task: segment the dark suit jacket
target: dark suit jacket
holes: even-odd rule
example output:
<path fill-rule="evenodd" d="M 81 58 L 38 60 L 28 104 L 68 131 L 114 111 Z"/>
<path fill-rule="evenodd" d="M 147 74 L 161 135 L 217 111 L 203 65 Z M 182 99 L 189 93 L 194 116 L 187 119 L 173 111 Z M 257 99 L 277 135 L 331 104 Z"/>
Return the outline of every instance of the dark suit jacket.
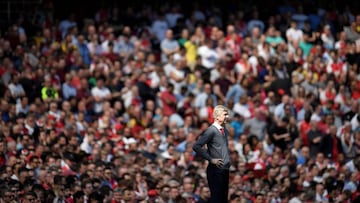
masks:
<path fill-rule="evenodd" d="M 340 139 L 336 137 L 332 137 L 331 135 L 325 135 L 322 139 L 320 145 L 320 150 L 324 155 L 324 156 L 329 158 L 333 158 L 333 151 L 334 143 L 334 139 L 336 139 L 337 144 L 336 146 L 339 154 L 343 152 L 342 148 L 341 141 Z"/>
<path fill-rule="evenodd" d="M 228 169 L 229 169 L 230 165 L 230 155 L 228 147 L 228 138 L 226 130 L 225 131 L 225 135 L 222 135 L 222 134 L 218 128 L 213 125 L 212 125 L 207 129 L 206 129 L 196 142 L 193 147 L 193 150 L 199 155 L 205 159 L 209 161 L 212 159 L 219 159 L 217 158 L 223 159 L 224 163 L 223 167 L 221 168 Z M 207 145 L 207 150 L 203 149 L 203 145 Z"/>

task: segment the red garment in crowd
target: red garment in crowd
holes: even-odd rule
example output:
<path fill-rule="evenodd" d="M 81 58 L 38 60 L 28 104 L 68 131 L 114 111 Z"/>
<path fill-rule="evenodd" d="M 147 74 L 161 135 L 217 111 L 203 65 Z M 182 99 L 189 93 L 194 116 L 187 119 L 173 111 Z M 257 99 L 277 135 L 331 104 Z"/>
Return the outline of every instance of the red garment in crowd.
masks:
<path fill-rule="evenodd" d="M 52 188 L 50 187 L 52 186 L 45 183 L 44 183 L 42 184 L 41 184 L 45 190 L 51 190 Z"/>
<path fill-rule="evenodd" d="M 242 74 L 246 74 L 250 72 L 251 70 L 252 72 L 251 67 L 248 62 L 243 60 L 244 59 L 240 59 L 236 62 L 235 66 L 236 70 L 234 71 L 237 71 Z"/>
<path fill-rule="evenodd" d="M 0 155 L 0 167 L 4 166 L 6 163 L 6 159 L 4 155 Z"/>
<path fill-rule="evenodd" d="M 112 189 L 114 189 L 118 187 L 118 182 L 114 179 L 112 179 L 108 182 L 110 182 Z"/>
<path fill-rule="evenodd" d="M 69 203 L 74 203 L 74 201 L 72 197 L 70 197 L 72 196 L 68 197 L 65 201 Z"/>
<path fill-rule="evenodd" d="M 294 100 L 294 107 L 295 105 L 296 112 L 298 112 L 302 109 L 303 105 L 304 102 L 302 98 L 298 98 Z"/>
<path fill-rule="evenodd" d="M 318 124 L 318 129 L 324 134 L 328 134 L 329 130 L 329 125 L 323 121 L 319 121 Z"/>
<path fill-rule="evenodd" d="M 149 49 L 151 47 L 151 43 L 150 40 L 146 39 L 141 39 L 140 42 L 141 47 L 143 47 L 145 49 Z"/>
<path fill-rule="evenodd" d="M 352 96 L 353 100 L 357 100 L 360 99 L 360 92 L 356 91 L 355 90 L 352 94 Z"/>
<path fill-rule="evenodd" d="M 138 121 L 135 119 L 133 119 L 133 121 L 132 125 L 130 129 L 131 133 L 133 136 L 133 137 L 137 139 L 141 132 L 142 131 L 145 129 L 143 125 L 142 125 L 140 121 Z"/>
<path fill-rule="evenodd" d="M 176 104 L 177 100 L 174 94 L 166 90 L 161 93 L 160 98 L 162 102 L 163 108 L 163 115 L 166 116 L 170 116 L 175 113 L 176 113 Z"/>
<path fill-rule="evenodd" d="M 62 120 L 58 120 L 60 121 L 56 122 L 55 127 L 57 133 L 58 133 L 62 132 L 65 126 L 65 122 L 62 121 Z"/>
<path fill-rule="evenodd" d="M 332 137 L 333 141 L 332 152 L 332 156 L 333 160 L 337 160 L 338 154 L 339 154 L 338 147 L 338 141 L 336 137 Z"/>
<path fill-rule="evenodd" d="M 336 95 L 336 93 L 331 91 L 325 90 L 325 95 L 327 99 L 328 100 L 332 100 L 333 101 L 335 99 Z"/>
<path fill-rule="evenodd" d="M 335 63 L 331 64 L 331 68 L 333 73 L 336 75 L 340 74 L 342 73 L 344 64 L 340 62 L 341 63 Z"/>
<path fill-rule="evenodd" d="M 107 58 L 112 62 L 114 62 L 117 58 L 117 54 L 116 54 L 113 52 L 108 52 L 110 53 L 105 53 L 102 55 L 106 58 Z"/>
<path fill-rule="evenodd" d="M 6 71 L 6 67 L 2 66 L 1 68 L 0 66 L 0 77 L 2 77 L 2 76 L 5 72 Z"/>
<path fill-rule="evenodd" d="M 72 85 L 78 90 L 81 88 L 81 78 L 78 76 L 76 75 L 72 77 L 71 84 Z"/>
<path fill-rule="evenodd" d="M 233 33 L 235 34 L 232 34 L 237 36 L 227 35 L 225 39 L 226 41 L 227 46 L 231 49 L 233 56 L 234 59 L 236 60 L 240 59 L 240 46 L 242 41 L 242 37 L 240 35 Z"/>
<path fill-rule="evenodd" d="M 357 88 L 355 89 L 351 89 L 352 95 L 353 100 L 356 100 L 360 99 L 360 90 L 359 92 L 360 88 L 360 81 L 358 81 L 357 84 Z"/>
<path fill-rule="evenodd" d="M 213 123 L 214 121 L 213 113 L 214 109 L 212 106 L 208 106 L 207 109 L 208 119 L 209 123 Z"/>
<path fill-rule="evenodd" d="M 309 146 L 309 141 L 307 135 L 308 132 L 310 128 L 310 123 L 306 122 L 307 121 L 302 121 L 300 124 L 299 129 L 300 127 L 299 132 L 300 130 L 300 136 L 304 146 Z"/>

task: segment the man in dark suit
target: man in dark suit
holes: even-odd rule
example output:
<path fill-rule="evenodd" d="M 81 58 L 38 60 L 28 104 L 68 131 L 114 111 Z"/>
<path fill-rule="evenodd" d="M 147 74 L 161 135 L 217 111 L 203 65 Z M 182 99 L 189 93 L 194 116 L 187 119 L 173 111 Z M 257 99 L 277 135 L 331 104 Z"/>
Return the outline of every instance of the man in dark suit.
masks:
<path fill-rule="evenodd" d="M 328 158 L 332 159 L 332 160 L 336 161 L 339 154 L 342 153 L 343 153 L 342 146 L 340 138 L 337 137 L 337 128 L 335 125 L 331 125 L 329 128 L 329 133 L 325 134 L 324 135 L 321 140 L 319 148 L 322 153 Z"/>
<path fill-rule="evenodd" d="M 230 155 L 228 145 L 228 138 L 227 133 L 224 127 L 226 123 L 229 116 L 228 110 L 225 106 L 219 105 L 214 108 L 213 115 L 214 119 L 214 123 L 206 129 L 194 145 L 193 150 L 200 156 L 210 162 L 207 169 L 207 178 L 209 186 L 211 192 L 210 203 L 224 203 L 228 202 L 229 175 L 230 159 Z M 207 145 L 207 150 L 203 149 L 203 145 Z"/>

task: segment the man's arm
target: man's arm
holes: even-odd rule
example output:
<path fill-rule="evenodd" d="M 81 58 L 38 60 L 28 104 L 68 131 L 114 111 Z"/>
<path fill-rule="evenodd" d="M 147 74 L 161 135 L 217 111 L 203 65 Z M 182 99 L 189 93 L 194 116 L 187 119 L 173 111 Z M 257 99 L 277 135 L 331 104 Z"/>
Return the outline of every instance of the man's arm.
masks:
<path fill-rule="evenodd" d="M 212 157 L 209 155 L 207 151 L 203 149 L 203 146 L 208 143 L 209 143 L 213 136 L 213 134 L 211 130 L 207 129 L 199 138 L 193 146 L 193 150 L 200 156 L 205 159 L 209 161 L 211 161 Z"/>

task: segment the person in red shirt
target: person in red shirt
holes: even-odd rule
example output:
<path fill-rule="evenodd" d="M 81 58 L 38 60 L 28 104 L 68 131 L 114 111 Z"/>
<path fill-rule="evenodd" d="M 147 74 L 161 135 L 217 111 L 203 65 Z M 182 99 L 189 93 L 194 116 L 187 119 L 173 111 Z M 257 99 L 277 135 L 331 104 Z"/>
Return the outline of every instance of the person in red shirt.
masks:
<path fill-rule="evenodd" d="M 300 136 L 302 140 L 302 142 L 305 146 L 309 146 L 309 142 L 307 136 L 307 132 L 308 132 L 310 128 L 310 124 L 311 116 L 312 115 L 311 111 L 307 111 L 305 114 L 305 118 L 304 120 L 300 122 L 299 127 Z"/>
<path fill-rule="evenodd" d="M 358 100 L 360 97 L 360 90 L 359 92 L 360 86 L 360 82 L 358 81 L 352 81 L 350 87 L 352 97 L 354 100 Z"/>
<path fill-rule="evenodd" d="M 242 41 L 242 39 L 241 35 L 237 34 L 234 25 L 228 25 L 227 28 L 227 35 L 225 38 L 227 46 L 231 49 L 232 53 L 234 59 L 237 60 L 240 58 L 240 45 Z"/>
<path fill-rule="evenodd" d="M 177 107 L 176 108 L 177 102 L 177 101 L 176 97 L 173 92 L 174 88 L 174 85 L 172 84 L 168 84 L 167 89 L 160 94 L 160 98 L 162 102 L 163 108 L 163 115 L 166 116 L 170 116 L 175 113 L 176 113 Z"/>

